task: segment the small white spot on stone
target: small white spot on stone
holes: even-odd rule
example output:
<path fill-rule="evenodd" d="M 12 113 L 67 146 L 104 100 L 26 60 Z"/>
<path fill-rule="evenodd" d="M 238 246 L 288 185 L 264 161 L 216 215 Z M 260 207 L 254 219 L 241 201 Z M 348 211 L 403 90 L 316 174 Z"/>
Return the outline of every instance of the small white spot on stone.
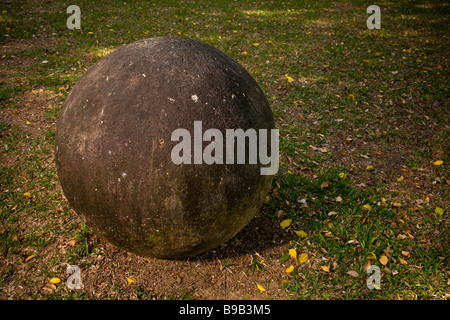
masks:
<path fill-rule="evenodd" d="M 108 155 L 111 155 L 112 153 L 112 151 L 110 150 L 108 150 Z"/>
<path fill-rule="evenodd" d="M 192 95 L 191 98 L 194 102 L 197 102 L 198 100 L 198 96 L 196 95 Z"/>
<path fill-rule="evenodd" d="M 232 94 L 231 97 L 233 99 L 237 96 L 234 94 Z"/>
<path fill-rule="evenodd" d="M 126 174 L 128 173 L 124 172 L 120 175 L 124 178 L 128 175 Z"/>
<path fill-rule="evenodd" d="M 109 79 L 108 75 L 107 77 L 106 75 L 106 81 L 110 80 Z"/>
<path fill-rule="evenodd" d="M 144 74 L 141 75 L 144 77 L 146 77 L 146 75 Z"/>
<path fill-rule="evenodd" d="M 168 97 L 168 100 L 172 102 L 175 102 L 176 100 L 170 97 Z"/>

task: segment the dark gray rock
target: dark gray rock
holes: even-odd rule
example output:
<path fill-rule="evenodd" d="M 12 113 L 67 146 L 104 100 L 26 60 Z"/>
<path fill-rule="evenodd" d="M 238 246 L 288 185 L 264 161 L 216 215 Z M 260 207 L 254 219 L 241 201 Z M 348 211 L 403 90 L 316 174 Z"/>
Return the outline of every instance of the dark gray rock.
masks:
<path fill-rule="evenodd" d="M 83 75 L 72 89 L 61 112 L 56 134 L 56 163 L 61 185 L 70 204 L 95 233 L 116 246 L 140 255 L 163 258 L 176 258 L 190 256 L 210 250 L 228 240 L 244 227 L 258 211 L 271 184 L 272 176 L 260 175 L 261 164 L 173 164 L 170 153 L 178 141 L 171 141 L 172 131 L 184 127 L 193 135 L 193 121 L 202 121 L 203 129 L 216 128 L 225 134 L 226 129 L 273 129 L 274 121 L 270 107 L 262 91 L 248 72 L 228 55 L 204 43 L 180 37 L 157 37 L 138 41 L 121 47 L 98 62 Z M 203 148 L 210 143 L 204 141 Z"/>

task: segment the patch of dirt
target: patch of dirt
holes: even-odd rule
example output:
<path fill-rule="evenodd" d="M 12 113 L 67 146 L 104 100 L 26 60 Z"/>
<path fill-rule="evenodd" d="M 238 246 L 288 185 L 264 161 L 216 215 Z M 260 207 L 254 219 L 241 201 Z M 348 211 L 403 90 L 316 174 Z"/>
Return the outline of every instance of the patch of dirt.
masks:
<path fill-rule="evenodd" d="M 267 218 L 257 217 L 240 233 L 236 236 L 237 240 L 229 242 L 217 249 L 196 257 L 180 260 L 164 260 L 144 258 L 116 249 L 105 243 L 103 254 L 97 257 L 99 261 L 83 273 L 86 291 L 96 297 L 102 297 L 107 296 L 111 280 L 115 278 L 117 282 L 127 285 L 125 276 L 137 279 L 136 285 L 149 292 L 155 297 L 178 296 L 185 292 L 190 293 L 194 299 L 238 299 L 249 298 L 253 299 L 286 298 L 286 294 L 281 284 L 288 277 L 284 270 L 289 266 L 279 261 L 279 257 L 286 253 L 285 243 L 280 240 L 271 240 L 274 236 L 279 239 L 280 235 L 273 235 L 275 229 Z M 263 271 L 252 270 L 251 266 L 253 257 L 262 263 Z M 267 293 L 262 293 L 256 289 L 257 283 L 267 288 Z M 132 291 L 128 299 L 137 298 Z"/>
<path fill-rule="evenodd" d="M 96 254 L 79 259 L 75 262 L 81 269 L 82 289 L 73 289 L 72 293 L 84 293 L 84 298 L 157 299 L 172 297 L 179 297 L 188 292 L 193 299 L 288 299 L 283 284 L 289 276 L 285 271 L 291 262 L 281 262 L 278 258 L 287 253 L 288 235 L 283 229 L 274 226 L 271 220 L 259 214 L 249 225 L 231 240 L 215 250 L 192 258 L 175 260 L 165 260 L 141 257 L 117 248 L 92 234 L 88 237 L 88 244 L 92 246 Z M 70 252 L 79 246 L 84 246 L 73 239 L 59 237 L 42 249 L 36 257 L 28 258 L 37 252 L 34 247 L 22 247 L 19 254 L 4 252 L 0 267 L 6 283 L 0 292 L 0 299 L 29 299 L 31 293 L 37 296 L 50 295 L 55 291 L 63 295 L 69 292 L 65 284 L 69 277 L 66 273 Z M 23 235 L 43 222 L 38 220 L 34 223 L 26 216 L 26 226 L 21 222 Z M 57 286 L 49 283 L 50 277 L 58 277 L 63 281 Z M 48 239 L 52 238 L 51 233 L 43 231 L 39 236 Z M 252 269 L 254 259 L 258 260 L 260 270 Z M 56 259 L 61 262 L 48 269 L 48 265 Z M 262 292 L 257 289 L 257 284 L 261 285 L 268 291 Z M 14 274 L 15 280 L 9 281 L 8 273 Z M 127 278 L 136 280 L 136 283 L 128 283 Z M 68 222 L 60 221 L 61 228 Z M 73 223 L 82 223 L 77 219 Z"/>

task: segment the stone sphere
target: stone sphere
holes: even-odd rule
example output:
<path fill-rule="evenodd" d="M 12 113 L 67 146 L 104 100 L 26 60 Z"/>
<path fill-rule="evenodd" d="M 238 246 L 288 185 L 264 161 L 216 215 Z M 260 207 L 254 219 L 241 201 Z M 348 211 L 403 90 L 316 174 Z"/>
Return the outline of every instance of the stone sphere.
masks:
<path fill-rule="evenodd" d="M 98 236 L 118 247 L 142 256 L 161 258 L 180 258 L 195 255 L 215 248 L 233 237 L 253 218 L 260 208 L 271 185 L 273 174 L 263 175 L 261 171 L 265 164 L 252 162 L 247 155 L 245 163 L 229 161 L 207 163 L 200 152 L 218 140 L 200 135 L 211 128 L 223 134 L 223 151 L 227 143 L 237 143 L 238 139 L 225 142 L 226 129 L 266 129 L 269 133 L 275 126 L 270 106 L 261 89 L 249 73 L 238 63 L 222 51 L 202 42 L 180 37 L 157 37 L 142 40 L 123 46 L 101 59 L 83 75 L 72 89 L 62 109 L 56 131 L 55 160 L 61 186 L 72 208 Z M 185 161 L 173 161 L 173 149 L 182 143 L 192 142 L 191 149 L 178 150 Z M 173 132 L 181 128 L 190 133 L 190 139 L 174 139 Z M 268 138 L 269 149 L 272 141 Z M 214 152 L 220 154 L 218 147 Z"/>

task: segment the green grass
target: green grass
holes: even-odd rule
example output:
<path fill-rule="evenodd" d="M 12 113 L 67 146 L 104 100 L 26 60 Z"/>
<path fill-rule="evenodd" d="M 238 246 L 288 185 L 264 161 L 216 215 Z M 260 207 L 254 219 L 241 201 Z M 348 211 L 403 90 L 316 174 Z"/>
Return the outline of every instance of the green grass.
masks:
<path fill-rule="evenodd" d="M 428 237 L 410 227 L 408 221 L 415 217 L 428 220 L 422 224 L 445 232 L 445 226 L 437 215 L 428 208 L 419 214 L 411 212 L 411 217 L 394 205 L 391 199 L 381 200 L 390 193 L 385 186 L 361 190 L 354 187 L 347 178 L 342 179 L 336 171 L 320 174 L 313 180 L 289 173 L 275 181 L 280 187 L 274 191 L 278 194 L 265 205 L 266 211 L 275 213 L 280 207 L 285 213 L 282 219 L 292 219 L 291 230 L 303 230 L 308 236 L 298 237 L 293 246 L 300 252 L 318 252 L 322 259 L 320 265 L 329 267 L 329 272 L 318 271 L 318 266 L 299 268 L 292 275 L 292 280 L 286 284 L 286 288 L 300 299 L 322 298 L 313 290 L 317 290 L 328 298 L 339 299 L 391 299 L 401 297 L 413 297 L 419 299 L 434 299 L 437 290 L 445 293 L 446 274 L 440 270 L 445 269 L 445 261 L 441 258 L 448 257 L 449 247 L 444 238 L 436 239 L 438 246 L 431 248 L 420 244 Z M 382 291 L 360 290 L 367 276 L 363 266 L 368 262 L 382 267 Z M 387 251 L 389 255 L 388 262 L 384 267 L 379 260 Z M 295 199 L 305 198 L 307 206 L 295 204 Z M 355 270 L 360 276 L 356 278 L 349 277 L 347 271 Z M 424 283 L 425 277 L 431 277 L 435 280 L 432 284 Z M 409 252 L 408 260 L 401 252 Z M 320 186 L 325 182 L 329 183 L 326 188 Z M 336 202 L 336 197 L 341 197 L 342 201 Z M 406 265 L 401 263 L 400 259 L 407 261 Z M 369 203 L 370 209 L 364 208 Z M 330 216 L 329 212 L 337 212 Z M 290 258 L 284 256 L 284 261 Z"/>
<path fill-rule="evenodd" d="M 282 286 L 293 299 L 445 299 L 448 294 L 449 224 L 449 123 L 448 27 L 449 5 L 444 1 L 380 1 L 376 4 L 382 8 L 382 30 L 368 30 L 365 23 L 367 18 L 365 1 L 243 1 L 87 1 L 76 2 L 81 9 L 81 30 L 67 30 L 66 5 L 59 1 L 41 2 L 35 1 L 9 2 L 1 5 L 0 23 L 2 52 L 0 99 L 0 148 L 1 152 L 0 185 L 0 247 L 7 262 L 0 265 L 0 298 L 92 299 L 88 292 L 74 292 L 61 286 L 51 292 L 40 291 L 37 284 L 64 273 L 64 262 L 88 268 L 95 267 L 102 249 L 94 233 L 75 216 L 59 187 L 53 156 L 56 122 L 68 92 L 87 69 L 117 47 L 143 38 L 168 35 L 188 37 L 208 43 L 231 55 L 253 75 L 268 96 L 280 135 L 281 167 L 261 211 L 278 227 L 282 220 L 293 219 L 286 231 L 288 241 L 282 263 L 288 263 L 287 249 L 308 253 L 308 260 L 296 266 Z M 112 289 L 102 299 L 142 298 L 193 299 L 196 292 L 156 295 L 143 285 L 130 286 L 115 279 L 107 283 Z M 381 290 L 367 290 L 365 280 L 368 276 L 364 269 L 368 262 L 382 269 Z M 256 253 L 251 252 L 245 270 L 270 277 L 268 269 Z M 19 297 L 9 293 L 8 288 L 21 285 L 25 292 Z M 389 256 L 385 266 L 379 260 L 384 254 Z M 304 230 L 306 236 L 297 237 L 294 231 Z M 444 210 L 443 216 L 435 212 L 436 206 Z M 33 114 L 39 120 L 27 125 Z M 434 166 L 435 160 L 442 160 L 444 165 Z M 358 277 L 349 276 L 348 271 L 356 271 Z"/>

